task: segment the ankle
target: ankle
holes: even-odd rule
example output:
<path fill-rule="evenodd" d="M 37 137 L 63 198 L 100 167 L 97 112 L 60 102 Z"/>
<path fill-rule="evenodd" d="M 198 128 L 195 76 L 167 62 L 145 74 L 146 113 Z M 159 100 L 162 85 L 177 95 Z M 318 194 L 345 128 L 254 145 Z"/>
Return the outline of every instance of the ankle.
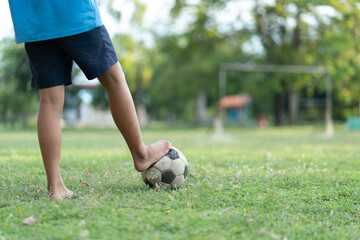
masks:
<path fill-rule="evenodd" d="M 138 148 L 133 151 L 131 151 L 132 155 L 134 160 L 139 161 L 145 160 L 147 158 L 148 154 L 147 149 L 147 144 L 146 146 L 143 142 L 142 144 L 138 146 Z"/>
<path fill-rule="evenodd" d="M 51 193 L 64 190 L 65 188 L 66 190 L 66 188 L 63 182 L 61 181 L 63 180 L 59 181 L 58 181 L 54 183 L 48 184 L 47 188 L 50 193 Z"/>

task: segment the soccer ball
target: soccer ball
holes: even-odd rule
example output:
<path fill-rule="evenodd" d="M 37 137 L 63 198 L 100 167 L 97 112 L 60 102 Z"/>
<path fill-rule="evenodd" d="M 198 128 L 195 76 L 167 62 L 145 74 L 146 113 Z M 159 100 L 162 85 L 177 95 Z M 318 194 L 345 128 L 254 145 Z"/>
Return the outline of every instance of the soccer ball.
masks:
<path fill-rule="evenodd" d="M 151 187 L 155 187 L 167 189 L 173 189 L 181 187 L 185 182 L 187 178 L 189 168 L 188 163 L 184 154 L 174 147 L 172 147 L 168 153 L 162 158 L 157 162 L 151 166 L 145 171 L 141 173 L 144 182 Z"/>

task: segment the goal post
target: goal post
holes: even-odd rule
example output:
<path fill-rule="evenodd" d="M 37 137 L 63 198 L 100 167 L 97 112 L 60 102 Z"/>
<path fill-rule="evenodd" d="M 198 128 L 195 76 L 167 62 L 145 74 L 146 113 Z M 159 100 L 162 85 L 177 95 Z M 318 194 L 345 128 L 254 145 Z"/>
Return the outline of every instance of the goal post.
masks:
<path fill-rule="evenodd" d="M 221 66 L 219 72 L 219 100 L 226 95 L 227 81 L 227 71 L 252 72 L 284 73 L 290 73 L 321 74 L 325 76 L 326 84 L 326 89 L 325 93 L 326 95 L 325 118 L 324 120 L 325 124 L 325 134 L 328 138 L 334 135 L 334 129 L 332 115 L 332 80 L 330 72 L 328 68 L 324 66 L 313 66 L 291 65 L 256 65 L 252 64 L 230 63 L 226 63 Z M 219 113 L 220 124 L 216 124 L 219 128 L 216 132 L 223 132 L 225 110 L 220 108 Z"/>

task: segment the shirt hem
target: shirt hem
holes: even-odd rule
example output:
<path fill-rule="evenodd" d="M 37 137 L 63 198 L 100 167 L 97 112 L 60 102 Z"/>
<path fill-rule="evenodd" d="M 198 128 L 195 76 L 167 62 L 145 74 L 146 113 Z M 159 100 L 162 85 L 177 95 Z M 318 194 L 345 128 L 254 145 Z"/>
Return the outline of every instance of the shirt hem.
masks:
<path fill-rule="evenodd" d="M 59 38 L 64 37 L 66 37 L 82 33 L 88 31 L 89 31 L 95 28 L 103 25 L 103 23 L 101 19 L 97 21 L 92 25 L 88 26 L 74 29 L 73 30 L 60 33 L 55 33 L 42 35 L 34 36 L 16 37 L 15 36 L 15 41 L 18 45 L 19 44 L 27 42 L 32 42 L 41 41 Z"/>

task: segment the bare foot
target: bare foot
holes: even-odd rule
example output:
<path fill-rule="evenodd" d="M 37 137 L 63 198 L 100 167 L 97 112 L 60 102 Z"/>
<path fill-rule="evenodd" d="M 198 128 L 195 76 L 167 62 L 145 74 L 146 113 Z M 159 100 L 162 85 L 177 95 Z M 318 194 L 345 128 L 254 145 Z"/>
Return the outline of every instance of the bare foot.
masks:
<path fill-rule="evenodd" d="M 50 193 L 50 198 L 53 200 L 64 200 L 66 198 L 70 198 L 74 196 L 75 194 L 74 192 L 69 190 L 63 185 L 62 186 L 55 188 L 48 187 L 48 189 Z"/>
<path fill-rule="evenodd" d="M 134 161 L 135 169 L 140 172 L 144 171 L 159 160 L 168 153 L 171 148 L 171 144 L 170 142 L 161 140 L 150 145 L 146 145 L 144 144 L 140 152 L 136 154 L 137 153 L 132 153 Z"/>

